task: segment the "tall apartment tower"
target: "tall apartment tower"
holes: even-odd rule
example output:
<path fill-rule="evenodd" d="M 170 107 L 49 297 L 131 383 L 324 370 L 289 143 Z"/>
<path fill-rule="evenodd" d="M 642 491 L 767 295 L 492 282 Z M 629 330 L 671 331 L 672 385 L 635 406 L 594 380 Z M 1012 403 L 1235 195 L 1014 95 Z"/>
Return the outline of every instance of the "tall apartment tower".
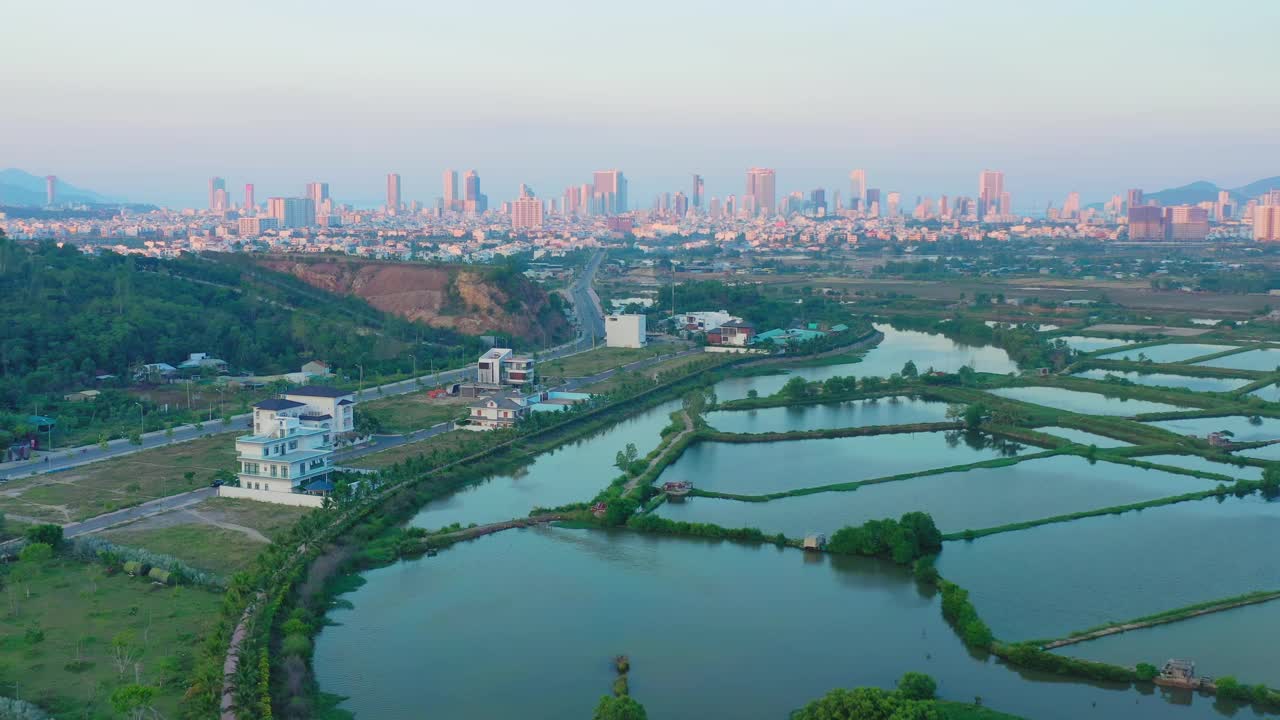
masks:
<path fill-rule="evenodd" d="M 387 176 L 386 201 L 387 211 L 392 212 L 398 211 L 401 207 L 401 176 L 397 173 L 389 173 Z"/>
<path fill-rule="evenodd" d="M 1280 204 L 1274 205 L 1256 205 L 1253 210 L 1253 237 L 1254 241 L 1271 242 L 1280 242 Z"/>
<path fill-rule="evenodd" d="M 867 183 L 865 170 L 861 169 L 856 169 L 850 172 L 850 194 L 849 198 L 850 208 L 854 210 L 865 212 L 867 211 Z"/>
<path fill-rule="evenodd" d="M 1142 189 L 1133 188 L 1135 189 L 1129 189 L 1127 193 L 1127 205 L 1126 210 L 1145 205 L 1144 197 L 1144 193 Z"/>
<path fill-rule="evenodd" d="M 749 199 L 752 211 L 756 213 L 763 212 L 771 217 L 776 212 L 775 170 L 767 168 L 751 168 L 747 171 L 745 196 Z"/>
<path fill-rule="evenodd" d="M 511 218 L 513 230 L 530 229 L 538 229 L 542 227 L 543 221 L 543 204 L 526 185 L 522 185 L 520 197 L 511 203 Z"/>
<path fill-rule="evenodd" d="M 46 205 L 52 206 L 56 204 L 56 191 L 57 177 L 54 175 L 49 175 L 45 177 L 46 185 Z"/>
<path fill-rule="evenodd" d="M 699 209 L 703 206 L 704 188 L 704 181 L 702 176 L 695 173 L 692 177 L 692 187 L 691 204 L 693 208 Z"/>
<path fill-rule="evenodd" d="M 459 209 L 460 201 L 458 190 L 458 175 L 456 171 L 452 169 L 446 169 L 443 174 L 443 195 L 444 209 L 447 211 L 453 211 Z"/>
<path fill-rule="evenodd" d="M 209 196 L 208 209 L 216 211 L 227 209 L 223 207 L 218 207 L 218 191 L 221 190 L 225 192 L 225 180 L 220 177 L 212 177 L 209 181 Z"/>
<path fill-rule="evenodd" d="M 254 184 L 250 183 L 246 183 L 244 187 L 244 210 L 252 210 L 256 208 L 255 189 Z"/>
<path fill-rule="evenodd" d="M 314 205 L 317 209 L 321 208 L 325 202 L 329 200 L 329 187 L 328 183 L 320 182 L 307 183 L 305 196 L 311 199 Z"/>
<path fill-rule="evenodd" d="M 977 220 L 981 222 L 990 214 L 1001 215 L 1008 214 L 1009 209 L 1001 206 L 1001 200 L 1004 193 L 1004 176 L 1003 172 L 991 170 L 985 170 L 980 174 L 979 193 L 977 207 Z"/>
<path fill-rule="evenodd" d="M 606 215 L 621 214 L 627 212 L 628 207 L 627 196 L 627 182 L 622 172 L 616 169 L 593 172 L 593 193 L 601 199 L 601 212 Z"/>
<path fill-rule="evenodd" d="M 472 215 L 483 214 L 487 209 L 487 196 L 481 193 L 480 179 L 477 172 L 473 169 L 467 171 L 463 178 L 464 199 L 463 203 L 465 212 Z"/>

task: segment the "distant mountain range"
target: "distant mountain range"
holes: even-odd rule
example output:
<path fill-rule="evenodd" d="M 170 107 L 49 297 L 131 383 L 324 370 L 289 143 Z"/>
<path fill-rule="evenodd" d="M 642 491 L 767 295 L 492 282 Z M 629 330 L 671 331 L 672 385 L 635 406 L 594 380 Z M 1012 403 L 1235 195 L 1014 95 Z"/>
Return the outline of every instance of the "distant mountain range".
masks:
<path fill-rule="evenodd" d="M 0 170 L 0 205 L 43 207 L 46 201 L 46 183 L 44 177 L 37 176 L 16 168 Z M 56 184 L 56 199 L 60 203 L 112 204 L 119 201 L 95 192 L 77 187 L 58 180 Z"/>
<path fill-rule="evenodd" d="M 1202 180 L 1178 187 L 1163 190 L 1145 195 L 1146 199 L 1153 199 L 1166 206 L 1174 205 L 1193 204 L 1209 201 L 1217 201 L 1220 190 L 1227 190 L 1235 202 L 1243 203 L 1271 190 L 1280 190 L 1280 175 L 1256 181 L 1237 188 L 1222 188 L 1212 182 Z"/>

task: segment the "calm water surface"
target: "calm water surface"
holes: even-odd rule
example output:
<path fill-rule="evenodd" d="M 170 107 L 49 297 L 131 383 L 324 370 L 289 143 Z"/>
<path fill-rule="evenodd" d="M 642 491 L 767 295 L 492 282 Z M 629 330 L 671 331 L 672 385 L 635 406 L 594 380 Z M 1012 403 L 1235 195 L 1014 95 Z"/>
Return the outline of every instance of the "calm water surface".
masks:
<path fill-rule="evenodd" d="M 948 542 L 937 563 L 942 576 L 967 588 L 980 613 L 1000 639 L 1013 640 L 1065 636 L 1069 632 L 1253 591 L 1280 588 L 1280 567 L 1273 548 L 1280 546 L 1280 505 L 1252 497 L 1188 502 L 1116 515 L 1096 517 L 985 537 L 971 542 Z"/>
<path fill-rule="evenodd" d="M 988 706 L 1039 720 L 1136 720 L 1217 718 L 1211 701 L 1181 693 L 1187 706 L 1171 703 L 1168 695 L 1099 687 L 1013 671 L 993 661 L 974 660 L 942 620 L 937 598 L 922 595 L 906 572 L 875 560 L 807 555 L 794 550 L 585 530 L 531 529 L 508 532 L 459 545 L 441 554 L 369 572 L 366 585 L 347 596 L 354 609 L 334 609 L 330 615 L 339 625 L 325 628 L 317 640 L 314 666 L 323 689 L 350 697 L 343 705 L 363 720 L 402 720 L 406 718 L 586 718 L 615 677 L 610 658 L 624 652 L 632 660 L 631 691 L 656 720 L 726 718 L 785 720 L 788 712 L 838 686 L 890 686 L 907 670 L 926 671 L 937 679 L 941 696 L 963 701 L 980 695 Z"/>
<path fill-rule="evenodd" d="M 815 405 L 780 407 L 749 410 L 733 410 L 708 413 L 705 418 L 712 427 L 725 432 L 740 433 L 756 433 L 883 425 L 941 422 L 946 420 L 947 403 L 894 396 L 890 397 Z"/>
<path fill-rule="evenodd" d="M 1254 381 L 1242 378 L 1224 378 L 1204 377 L 1159 373 L 1120 372 L 1112 370 L 1093 369 L 1074 374 L 1073 376 L 1102 381 L 1110 374 L 1139 385 L 1184 388 L 1199 392 L 1228 392 Z"/>
<path fill-rule="evenodd" d="M 1084 336 L 1060 336 L 1052 339 L 1065 341 L 1066 345 L 1074 350 L 1087 353 L 1105 349 L 1115 348 L 1133 344 L 1134 341 L 1112 338 L 1103 338 Z"/>
<path fill-rule="evenodd" d="M 1057 456 L 1030 460 L 1006 467 L 984 468 L 863 486 L 853 491 L 829 492 L 758 502 L 696 497 L 659 506 L 658 514 L 674 520 L 711 523 L 726 527 L 756 527 L 769 534 L 781 532 L 794 539 L 815 531 L 830 534 L 841 527 L 919 510 L 930 513 L 943 533 L 985 528 L 1211 489 L 1215 484 L 1200 478 L 1103 462 L 1092 464 L 1079 456 Z"/>
<path fill-rule="evenodd" d="M 1147 424 L 1184 435 L 1193 435 L 1204 437 L 1211 433 L 1225 430 L 1233 433 L 1235 441 L 1250 442 L 1280 439 L 1280 420 L 1260 417 L 1256 423 L 1247 416 L 1224 416 L 1220 417 L 1181 419 L 1148 422 Z"/>
<path fill-rule="evenodd" d="M 1199 365 L 1234 369 L 1273 372 L 1280 366 L 1280 349 L 1271 348 L 1267 349 L 1258 349 L 1197 363 Z"/>
<path fill-rule="evenodd" d="M 1140 662 L 1149 662 L 1158 666 L 1169 658 L 1187 658 L 1196 661 L 1197 672 L 1213 677 L 1232 675 L 1249 684 L 1264 683 L 1272 687 L 1280 687 L 1280 643 L 1275 642 L 1280 629 L 1280 602 L 1272 601 L 1163 625 L 1156 626 L 1062 648 L 1057 653 L 1098 661 L 1130 666 Z"/>
<path fill-rule="evenodd" d="M 1014 387 L 989 390 L 991 394 L 1012 399 L 1076 413 L 1115 416 L 1129 416 L 1146 413 L 1179 411 L 1189 409 L 1163 403 L 1141 400 L 1110 397 L 1097 393 L 1085 392 L 1053 387 Z"/>
<path fill-rule="evenodd" d="M 1103 357 L 1110 359 L 1138 360 L 1140 354 L 1154 363 L 1173 363 L 1182 362 L 1193 358 L 1234 349 L 1236 346 L 1212 344 L 1192 343 L 1172 343 L 1107 353 Z"/>
<path fill-rule="evenodd" d="M 1042 426 L 1034 429 L 1041 432 L 1059 437 L 1075 443 L 1086 445 L 1095 445 L 1100 448 L 1127 447 L 1133 444 L 1124 441 L 1077 429 L 1057 426 Z"/>
<path fill-rule="evenodd" d="M 1255 466 L 1238 466 L 1228 463 L 1214 461 L 1195 455 L 1183 455 L 1170 454 L 1162 455 L 1139 456 L 1132 459 L 1153 463 L 1215 473 L 1232 477 L 1253 480 L 1261 480 L 1263 469 Z"/>
<path fill-rule="evenodd" d="M 1020 452 L 1019 446 L 1000 443 L 997 448 L 988 446 L 989 436 L 978 434 L 968 444 L 963 433 L 930 432 L 843 438 L 799 440 L 759 443 L 700 442 L 691 446 L 661 474 L 657 482 L 692 480 L 697 488 L 737 494 L 761 494 L 861 480 L 988 460 Z"/>

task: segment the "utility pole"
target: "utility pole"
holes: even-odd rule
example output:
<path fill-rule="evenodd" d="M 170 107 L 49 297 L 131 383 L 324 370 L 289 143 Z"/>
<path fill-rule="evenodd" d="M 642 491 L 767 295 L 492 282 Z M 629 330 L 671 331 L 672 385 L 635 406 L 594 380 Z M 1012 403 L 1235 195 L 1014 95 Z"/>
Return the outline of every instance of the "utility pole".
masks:
<path fill-rule="evenodd" d="M 138 406 L 140 410 L 140 416 L 141 432 L 145 434 L 145 408 L 141 402 L 135 402 L 134 404 Z"/>
<path fill-rule="evenodd" d="M 357 363 L 356 365 L 359 369 L 360 373 L 359 378 L 359 383 L 358 396 L 362 396 L 363 388 L 364 369 L 362 364 Z"/>

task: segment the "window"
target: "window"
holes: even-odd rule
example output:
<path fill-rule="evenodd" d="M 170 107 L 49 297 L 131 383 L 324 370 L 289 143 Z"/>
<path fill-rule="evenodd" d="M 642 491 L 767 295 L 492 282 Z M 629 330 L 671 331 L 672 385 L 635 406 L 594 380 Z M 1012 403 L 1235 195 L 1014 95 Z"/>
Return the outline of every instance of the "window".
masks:
<path fill-rule="evenodd" d="M 270 473 L 271 477 L 276 477 L 277 475 L 277 466 L 273 464 L 273 465 L 270 466 Z"/>
<path fill-rule="evenodd" d="M 264 458 L 269 456 L 270 452 L 270 450 L 269 446 L 264 446 L 262 451 L 262 455 Z"/>
<path fill-rule="evenodd" d="M 290 441 L 288 446 L 290 450 L 292 450 L 297 449 L 298 445 L 298 441 L 296 440 L 292 440 L 294 441 Z"/>
<path fill-rule="evenodd" d="M 284 465 L 286 466 L 281 466 L 281 477 L 285 478 L 289 478 L 289 465 Z"/>

